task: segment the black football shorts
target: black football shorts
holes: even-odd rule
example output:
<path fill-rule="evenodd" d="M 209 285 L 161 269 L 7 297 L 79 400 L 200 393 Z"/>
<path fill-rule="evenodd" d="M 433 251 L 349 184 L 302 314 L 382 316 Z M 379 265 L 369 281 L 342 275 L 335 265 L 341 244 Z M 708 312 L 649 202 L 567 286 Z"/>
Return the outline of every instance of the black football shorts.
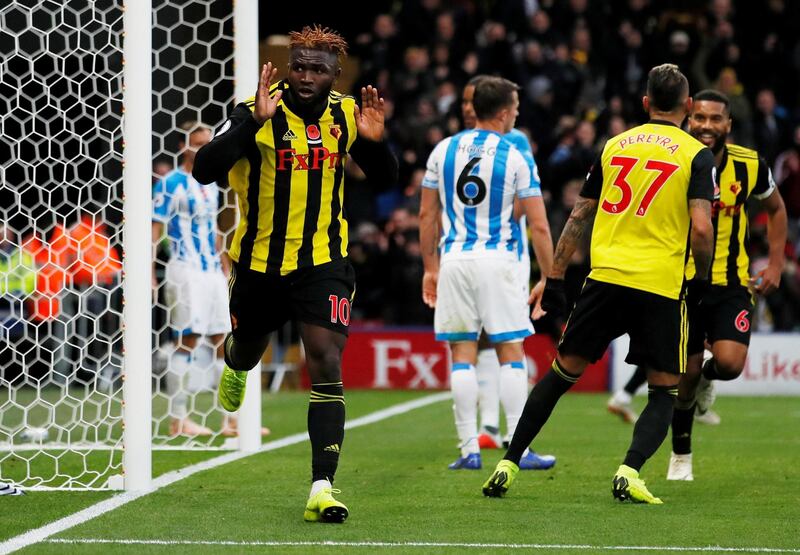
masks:
<path fill-rule="evenodd" d="M 686 348 L 688 333 L 685 303 L 681 300 L 672 299 L 652 293 L 624 286 L 602 282 L 587 278 L 570 316 L 558 347 L 559 353 L 565 355 L 577 355 L 594 362 L 601 358 L 612 340 L 624 334 L 630 335 L 630 346 L 626 360 L 629 364 L 645 366 L 650 369 L 677 374 L 685 372 Z"/>
<path fill-rule="evenodd" d="M 689 341 L 687 351 L 690 356 L 703 352 L 705 338 L 711 345 L 719 340 L 730 340 L 749 346 L 751 331 L 751 316 L 754 305 L 752 297 L 745 286 L 711 286 L 699 303 L 691 298 L 691 288 L 687 301 L 689 321 Z"/>
<path fill-rule="evenodd" d="M 244 341 L 259 339 L 283 326 L 287 320 L 321 326 L 347 336 L 350 319 L 350 310 L 355 288 L 355 271 L 347 258 L 319 265 L 300 269 L 283 276 L 242 268 L 234 261 L 229 282 L 229 305 L 233 336 Z"/>

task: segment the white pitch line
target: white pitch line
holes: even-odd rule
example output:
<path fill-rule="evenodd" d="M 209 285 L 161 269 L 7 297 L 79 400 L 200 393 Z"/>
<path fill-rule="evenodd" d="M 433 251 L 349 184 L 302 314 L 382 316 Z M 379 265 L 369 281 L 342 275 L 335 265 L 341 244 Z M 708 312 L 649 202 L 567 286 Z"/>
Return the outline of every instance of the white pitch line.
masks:
<path fill-rule="evenodd" d="M 292 547 L 297 546 L 320 547 L 367 547 L 406 548 L 410 547 L 423 548 L 442 548 L 447 547 L 473 549 L 498 549 L 557 550 L 626 551 L 724 552 L 729 553 L 800 553 L 800 548 L 736 547 L 708 546 L 643 546 L 571 544 L 500 543 L 421 542 L 328 541 L 229 541 L 175 540 L 103 539 L 84 538 L 82 539 L 48 539 L 46 543 L 69 544 L 109 544 L 132 545 L 191 546 L 277 547 Z"/>
<path fill-rule="evenodd" d="M 36 529 L 24 533 L 0 543 L 0 555 L 7 554 L 27 546 L 44 541 L 51 536 L 93 519 L 135 500 L 197 473 L 217 467 L 252 455 L 277 449 L 306 441 L 308 437 L 307 431 L 263 444 L 258 451 L 253 453 L 237 452 L 225 454 L 184 468 L 169 472 L 154 479 L 150 490 L 138 492 L 124 492 L 63 518 Z M 347 422 L 344 429 L 353 429 L 373 423 L 451 398 L 451 393 L 447 391 L 430 395 L 374 412 Z"/>

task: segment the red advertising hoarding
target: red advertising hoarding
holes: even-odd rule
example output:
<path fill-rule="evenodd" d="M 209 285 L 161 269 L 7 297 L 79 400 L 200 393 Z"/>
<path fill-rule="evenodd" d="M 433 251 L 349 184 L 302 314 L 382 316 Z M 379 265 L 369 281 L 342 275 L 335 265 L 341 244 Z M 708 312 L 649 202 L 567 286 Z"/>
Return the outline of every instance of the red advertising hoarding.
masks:
<path fill-rule="evenodd" d="M 405 329 L 401 328 L 355 328 L 351 329 L 343 359 L 343 381 L 346 388 L 407 389 L 445 389 L 449 387 L 449 350 L 446 343 L 435 341 L 432 330 L 416 328 Z M 549 336 L 542 334 L 529 337 L 524 344 L 529 366 L 536 369 L 532 376 L 541 376 L 549 368 L 555 354 L 555 345 Z M 579 391 L 607 391 L 608 385 L 609 356 L 607 352 L 602 359 L 587 369 L 584 375 L 572 390 Z M 304 374 L 303 379 L 307 386 L 307 378 Z"/>

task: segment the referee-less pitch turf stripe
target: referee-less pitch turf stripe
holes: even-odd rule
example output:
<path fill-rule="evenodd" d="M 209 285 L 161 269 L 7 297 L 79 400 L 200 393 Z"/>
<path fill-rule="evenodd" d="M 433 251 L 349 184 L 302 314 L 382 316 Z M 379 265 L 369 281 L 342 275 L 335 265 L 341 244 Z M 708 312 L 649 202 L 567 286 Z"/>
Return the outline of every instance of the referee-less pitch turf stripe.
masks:
<path fill-rule="evenodd" d="M 48 543 L 77 545 L 86 544 L 149 545 L 158 546 L 214 546 L 245 547 L 342 547 L 389 548 L 443 548 L 553 550 L 623 551 L 659 551 L 733 553 L 800 553 L 800 548 L 732 547 L 709 546 L 613 546 L 577 544 L 485 543 L 427 542 L 318 541 L 273 541 L 215 541 L 115 539 L 111 540 L 87 538 L 83 539 L 52 539 L 44 540 Z"/>
<path fill-rule="evenodd" d="M 127 492 L 119 494 L 68 516 L 36 529 L 27 532 L 0 543 L 0 555 L 8 553 L 46 540 L 51 536 L 62 532 L 102 515 L 148 494 L 173 484 L 196 473 L 211 469 L 255 454 L 274 450 L 303 442 L 308 440 L 308 433 L 298 433 L 262 445 L 259 450 L 253 453 L 236 452 L 227 454 L 167 473 L 153 480 L 151 490 L 140 492 Z M 352 429 L 367 425 L 451 398 L 451 393 L 447 391 L 430 395 L 374 412 L 347 422 L 344 429 Z"/>

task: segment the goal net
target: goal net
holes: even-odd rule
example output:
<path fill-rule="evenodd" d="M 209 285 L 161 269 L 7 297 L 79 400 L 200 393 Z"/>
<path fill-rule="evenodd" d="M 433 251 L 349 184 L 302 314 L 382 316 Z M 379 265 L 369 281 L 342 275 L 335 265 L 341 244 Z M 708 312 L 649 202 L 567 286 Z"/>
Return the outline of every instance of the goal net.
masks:
<path fill-rule="evenodd" d="M 114 489 L 122 487 L 124 439 L 123 378 L 123 259 L 126 247 L 123 232 L 123 0 L 5 0 L 0 7 L 0 480 L 29 489 Z M 224 118 L 233 100 L 233 1 L 160 0 L 152 4 L 152 181 L 140 185 L 149 194 L 162 175 L 181 166 L 182 124 L 194 121 L 215 128 Z M 216 403 L 213 346 L 201 340 L 193 355 L 192 372 L 176 375 L 170 362 L 176 330 L 170 324 L 171 301 L 165 293 L 163 266 L 156 263 L 153 299 L 125 299 L 125 303 L 153 303 L 152 439 L 156 449 L 222 449 L 236 446 L 220 433 L 224 419 Z M 211 434 L 190 433 L 175 423 L 188 418 Z M 220 214 L 233 209 L 223 193 L 218 201 Z M 157 255 L 162 263 L 170 254 L 161 247 Z"/>

